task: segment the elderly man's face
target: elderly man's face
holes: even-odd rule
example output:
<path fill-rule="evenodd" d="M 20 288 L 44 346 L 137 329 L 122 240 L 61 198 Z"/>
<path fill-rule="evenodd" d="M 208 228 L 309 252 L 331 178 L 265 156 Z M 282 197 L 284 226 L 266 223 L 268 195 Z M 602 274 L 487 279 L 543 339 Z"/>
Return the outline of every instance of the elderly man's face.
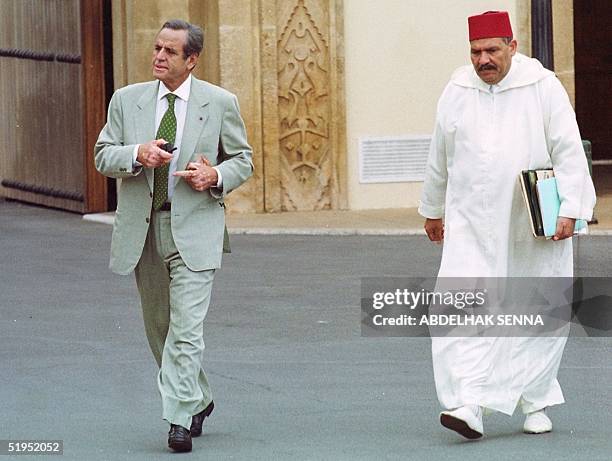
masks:
<path fill-rule="evenodd" d="M 153 76 L 161 81 L 172 91 L 179 87 L 183 83 L 197 63 L 198 55 L 185 56 L 183 51 L 187 38 L 187 30 L 175 30 L 166 28 L 161 30 L 156 37 L 152 60 Z"/>
<path fill-rule="evenodd" d="M 507 45 L 502 38 L 486 38 L 484 39 L 474 40 L 470 42 L 471 52 L 471 61 L 479 77 L 487 84 L 496 84 L 504 78 L 510 69 L 512 58 L 516 52 L 517 44 L 516 40 L 513 40 Z"/>

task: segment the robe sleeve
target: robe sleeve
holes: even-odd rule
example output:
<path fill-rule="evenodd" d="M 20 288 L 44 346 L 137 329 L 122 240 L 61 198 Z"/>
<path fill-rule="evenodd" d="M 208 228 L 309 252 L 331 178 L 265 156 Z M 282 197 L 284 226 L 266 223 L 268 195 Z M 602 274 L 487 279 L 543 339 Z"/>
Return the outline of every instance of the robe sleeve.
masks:
<path fill-rule="evenodd" d="M 419 206 L 418 211 L 424 218 L 437 219 L 444 217 L 445 205 L 445 201 L 448 177 L 447 166 L 447 158 L 445 140 L 440 120 L 440 108 L 438 108 L 438 113 L 430 147 L 424 183 Z"/>
<path fill-rule="evenodd" d="M 591 220 L 596 199 L 593 183 L 591 178 L 574 111 L 564 88 L 556 77 L 550 77 L 542 83 L 548 86 L 544 90 L 547 97 L 545 108 L 549 114 L 545 117 L 547 144 L 556 178 L 559 195 L 561 203 L 559 215 L 564 217 Z"/>

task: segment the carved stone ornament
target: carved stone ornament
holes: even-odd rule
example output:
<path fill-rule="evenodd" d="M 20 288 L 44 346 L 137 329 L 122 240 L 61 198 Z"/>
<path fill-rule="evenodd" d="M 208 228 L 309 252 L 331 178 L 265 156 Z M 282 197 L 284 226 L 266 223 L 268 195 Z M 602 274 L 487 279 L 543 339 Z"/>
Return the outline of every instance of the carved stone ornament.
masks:
<path fill-rule="evenodd" d="M 293 10 L 278 40 L 278 69 L 279 137 L 281 165 L 282 210 L 318 210 L 331 208 L 331 181 L 333 170 L 330 148 L 329 121 L 330 116 L 329 93 L 329 51 L 327 42 L 305 4 L 304 0 L 299 0 Z"/>

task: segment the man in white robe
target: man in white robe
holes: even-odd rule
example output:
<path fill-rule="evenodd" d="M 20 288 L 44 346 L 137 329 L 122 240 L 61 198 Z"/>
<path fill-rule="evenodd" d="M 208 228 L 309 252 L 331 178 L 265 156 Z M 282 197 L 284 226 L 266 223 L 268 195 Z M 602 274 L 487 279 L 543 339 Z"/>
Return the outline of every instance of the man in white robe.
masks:
<path fill-rule="evenodd" d="M 538 61 L 518 53 L 507 12 L 489 12 L 468 18 L 472 64 L 457 69 L 440 97 L 419 213 L 426 218 L 425 229 L 430 240 L 444 243 L 439 277 L 573 277 L 572 237 L 576 219 L 591 219 L 595 196 L 574 112 L 566 92 L 557 78 Z M 545 408 L 565 402 L 556 376 L 567 337 L 432 337 L 432 356 L 437 395 L 444 410 L 440 416 L 442 425 L 470 439 L 483 436 L 482 412 L 498 411 L 511 416 L 518 404 L 527 416 L 523 430 L 527 433 L 543 433 L 553 429 Z M 535 239 L 531 233 L 528 213 L 520 191 L 518 177 L 521 170 L 554 168 L 561 204 L 556 233 L 552 240 Z"/>

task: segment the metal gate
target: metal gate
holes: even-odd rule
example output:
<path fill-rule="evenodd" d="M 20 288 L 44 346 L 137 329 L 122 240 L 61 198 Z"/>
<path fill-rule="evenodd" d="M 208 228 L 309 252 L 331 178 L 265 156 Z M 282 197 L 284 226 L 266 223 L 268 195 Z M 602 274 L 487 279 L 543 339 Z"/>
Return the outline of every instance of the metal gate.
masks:
<path fill-rule="evenodd" d="M 13 199 L 79 212 L 105 211 L 107 206 L 107 180 L 95 172 L 92 156 L 93 146 L 100 128 L 104 124 L 106 95 L 104 77 L 103 0 L 0 0 L 0 126 L 0 195 Z"/>

